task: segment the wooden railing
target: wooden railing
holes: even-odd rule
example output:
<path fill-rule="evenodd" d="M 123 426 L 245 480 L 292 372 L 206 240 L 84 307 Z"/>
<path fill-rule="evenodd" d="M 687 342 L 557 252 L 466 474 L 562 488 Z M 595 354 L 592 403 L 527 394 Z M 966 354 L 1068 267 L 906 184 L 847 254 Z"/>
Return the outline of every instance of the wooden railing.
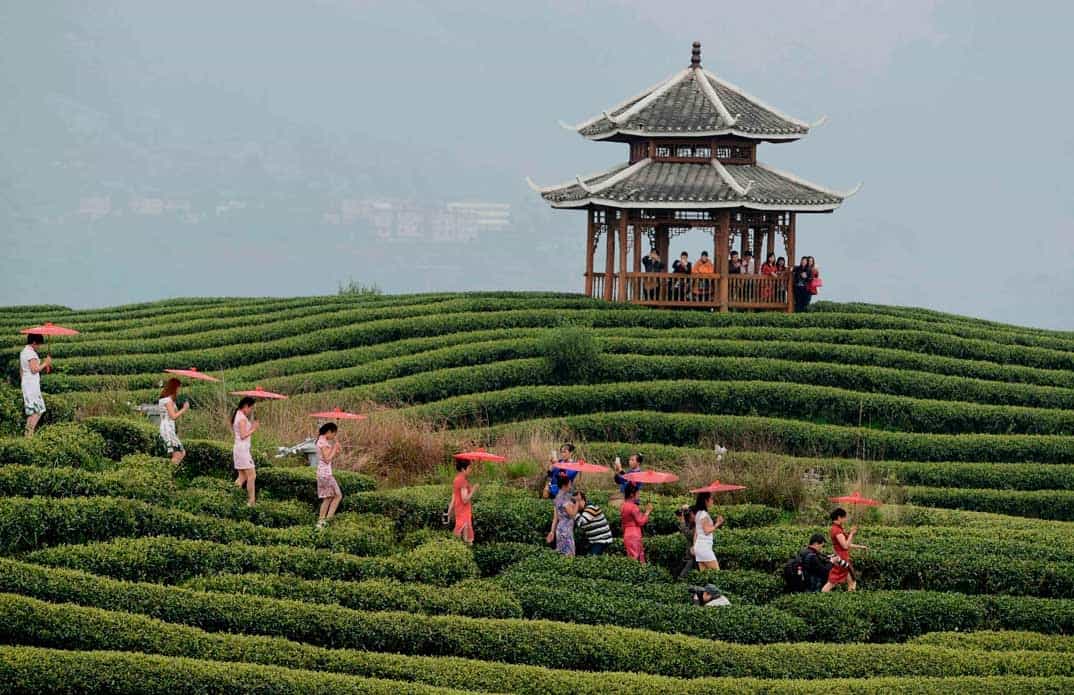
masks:
<path fill-rule="evenodd" d="M 722 309 L 721 296 L 726 296 L 727 308 L 745 309 L 788 310 L 788 275 L 725 275 L 705 274 L 689 275 L 670 273 L 632 273 L 625 274 L 625 302 L 661 307 L 685 307 Z M 620 278 L 618 274 L 593 273 L 589 275 L 590 296 L 600 299 L 608 298 L 618 302 Z"/>

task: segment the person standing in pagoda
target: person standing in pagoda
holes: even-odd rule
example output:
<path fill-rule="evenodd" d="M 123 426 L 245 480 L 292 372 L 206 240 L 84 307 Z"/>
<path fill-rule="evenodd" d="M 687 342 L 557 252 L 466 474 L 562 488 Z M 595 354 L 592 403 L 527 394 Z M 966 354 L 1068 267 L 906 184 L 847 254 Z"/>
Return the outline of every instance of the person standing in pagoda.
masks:
<path fill-rule="evenodd" d="M 715 275 L 715 266 L 711 261 L 707 251 L 702 251 L 699 260 L 693 266 L 692 271 L 692 275 L 703 276 L 698 278 L 693 289 L 694 297 L 699 301 L 708 301 L 712 298 L 713 292 L 713 279 L 703 277 Z"/>
<path fill-rule="evenodd" d="M 50 370 L 52 362 L 51 355 L 41 361 L 37 349 L 45 342 L 41 334 L 32 333 L 27 336 L 27 344 L 20 353 L 20 371 L 21 387 L 24 403 L 24 412 L 27 417 L 25 429 L 25 437 L 32 437 L 41 418 L 46 411 L 40 384 L 40 372 Z"/>
<path fill-rule="evenodd" d="M 666 264 L 662 261 L 659 251 L 656 247 L 652 247 L 648 255 L 642 257 L 642 265 L 646 273 L 662 273 L 666 272 Z M 643 294 L 645 299 L 659 299 L 660 292 L 661 280 L 657 279 L 645 279 L 643 282 Z"/>
<path fill-rule="evenodd" d="M 692 273 L 692 266 L 687 251 L 682 251 L 679 258 L 672 264 L 672 273 L 679 275 L 688 276 Z M 680 301 L 684 301 L 689 298 L 690 284 L 687 279 L 675 279 L 672 285 L 673 295 L 673 299 Z"/>
<path fill-rule="evenodd" d="M 641 511 L 639 503 L 639 486 L 634 483 L 629 483 L 624 490 L 624 501 L 620 510 L 625 550 L 628 557 L 635 559 L 644 564 L 646 561 L 642 537 L 642 529 L 646 525 L 654 507 L 651 502 L 647 504 L 644 512 Z"/>
<path fill-rule="evenodd" d="M 812 270 L 809 264 L 809 257 L 803 256 L 799 265 L 793 269 L 793 282 L 795 305 L 795 313 L 806 311 L 812 296 L 809 291 L 809 287 L 812 276 Z"/>
<path fill-rule="evenodd" d="M 760 271 L 762 275 L 768 277 L 774 276 L 778 273 L 776 262 L 776 257 L 774 253 L 769 253 L 765 261 L 762 265 Z M 762 285 L 760 295 L 762 300 L 767 302 L 773 300 L 774 290 L 772 282 L 766 282 Z"/>

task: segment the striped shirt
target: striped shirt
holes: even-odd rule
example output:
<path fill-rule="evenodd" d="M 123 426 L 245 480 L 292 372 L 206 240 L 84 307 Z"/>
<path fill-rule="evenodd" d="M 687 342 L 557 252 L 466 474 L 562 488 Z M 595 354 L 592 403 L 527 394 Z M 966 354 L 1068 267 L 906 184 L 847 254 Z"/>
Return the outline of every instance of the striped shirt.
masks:
<path fill-rule="evenodd" d="M 576 527 L 584 533 L 590 544 L 604 544 L 613 541 L 610 526 L 603 511 L 595 505 L 587 505 L 575 519 Z"/>

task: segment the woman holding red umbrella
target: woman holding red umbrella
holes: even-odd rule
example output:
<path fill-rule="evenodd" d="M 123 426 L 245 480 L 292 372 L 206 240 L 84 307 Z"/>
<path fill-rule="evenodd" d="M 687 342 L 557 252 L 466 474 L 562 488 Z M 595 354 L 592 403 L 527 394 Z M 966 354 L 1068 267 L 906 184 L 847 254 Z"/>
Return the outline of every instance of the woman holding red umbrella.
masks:
<path fill-rule="evenodd" d="M 848 514 L 844 508 L 840 507 L 832 511 L 830 515 L 832 523 L 830 534 L 835 553 L 844 563 L 835 563 L 829 573 L 828 582 L 822 587 L 821 592 L 831 592 L 835 586 L 846 583 L 848 591 L 856 591 L 856 583 L 850 553 L 850 549 L 867 549 L 867 546 L 853 543 L 854 538 L 858 530 L 857 526 L 851 526 L 848 533 L 845 529 L 845 525 L 848 519 Z"/>
<path fill-rule="evenodd" d="M 233 465 L 237 472 L 237 478 L 234 484 L 239 488 L 246 486 L 248 497 L 248 506 L 254 507 L 256 497 L 256 470 L 251 451 L 252 435 L 259 428 L 260 422 L 251 419 L 255 402 L 254 398 L 247 396 L 241 399 L 233 415 L 231 424 L 234 435 L 233 454 Z"/>
<path fill-rule="evenodd" d="M 473 461 L 466 458 L 456 458 L 455 462 L 457 474 L 453 482 L 453 489 L 451 502 L 448 511 L 448 516 L 454 515 L 454 535 L 459 536 L 467 545 L 472 545 L 474 540 L 474 533 L 472 517 L 472 499 L 480 485 L 470 483 L 469 475 L 473 467 Z"/>
<path fill-rule="evenodd" d="M 718 514 L 715 522 L 709 514 L 714 502 L 712 492 L 706 492 L 697 493 L 694 507 L 695 529 L 693 550 L 694 558 L 698 565 L 699 569 L 707 569 L 720 570 L 719 564 L 713 550 L 713 532 L 724 525 L 724 518 Z"/>
<path fill-rule="evenodd" d="M 51 365 L 51 355 L 41 360 L 37 351 L 44 341 L 42 336 L 35 333 L 27 334 L 27 345 L 20 353 L 20 365 L 21 387 L 24 403 L 24 411 L 27 418 L 25 431 L 26 437 L 32 437 L 38 424 L 46 409 L 40 386 L 40 372 L 48 370 Z"/>
<path fill-rule="evenodd" d="M 174 377 L 166 380 L 157 403 L 161 410 L 160 426 L 159 430 L 161 438 L 174 465 L 179 465 L 185 456 L 185 449 L 177 435 L 175 422 L 189 410 L 189 401 L 178 407 L 176 401 L 181 384 L 180 380 Z"/>
<path fill-rule="evenodd" d="M 628 556 L 642 563 L 646 562 L 642 537 L 642 528 L 648 521 L 653 509 L 652 502 L 647 504 L 644 513 L 640 509 L 638 500 L 639 494 L 639 487 L 637 483 L 630 482 L 624 490 L 624 502 L 621 508 L 621 524 L 623 529 L 624 545 Z"/>

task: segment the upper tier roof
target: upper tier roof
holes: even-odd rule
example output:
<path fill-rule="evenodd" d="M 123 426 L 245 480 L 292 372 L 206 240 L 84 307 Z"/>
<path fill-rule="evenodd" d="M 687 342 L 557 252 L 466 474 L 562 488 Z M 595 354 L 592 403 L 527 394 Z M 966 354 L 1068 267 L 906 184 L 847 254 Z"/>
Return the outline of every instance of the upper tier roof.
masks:
<path fill-rule="evenodd" d="M 833 210 L 858 189 L 847 192 L 833 191 L 760 163 L 748 165 L 725 165 L 714 159 L 707 163 L 666 162 L 644 159 L 631 165 L 625 164 L 563 184 L 535 189 L 555 208 L 573 208 L 600 205 L 616 208 L 664 208 L 687 209 L 742 208 L 761 210 L 824 212 Z"/>
<path fill-rule="evenodd" d="M 812 125 L 782 113 L 753 96 L 702 68 L 700 62 L 700 44 L 695 42 L 691 66 L 671 76 L 643 92 L 580 124 L 566 127 L 592 140 L 622 139 L 626 136 L 656 137 L 733 135 L 751 139 L 785 141 L 798 139 L 807 133 Z"/>

